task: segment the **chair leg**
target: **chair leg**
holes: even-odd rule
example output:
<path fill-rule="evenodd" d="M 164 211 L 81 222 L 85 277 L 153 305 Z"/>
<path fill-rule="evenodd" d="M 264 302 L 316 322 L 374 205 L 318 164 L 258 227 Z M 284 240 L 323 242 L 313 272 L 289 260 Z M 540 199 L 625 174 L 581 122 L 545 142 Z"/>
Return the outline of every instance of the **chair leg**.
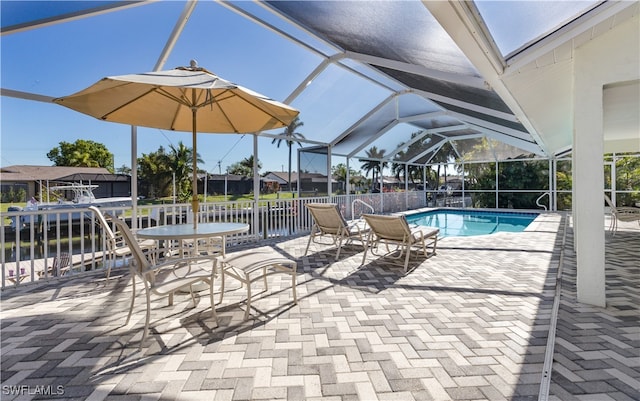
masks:
<path fill-rule="evenodd" d="M 337 249 L 336 258 L 334 259 L 338 260 L 339 258 L 340 253 L 342 245 L 343 237 L 340 235 L 337 240 Z"/>
<path fill-rule="evenodd" d="M 407 273 L 408 266 L 410 254 L 411 252 L 411 245 L 407 244 L 405 251 L 406 252 L 404 266 L 404 272 Z"/>
<path fill-rule="evenodd" d="M 224 268 L 221 267 L 219 270 L 219 273 L 221 277 L 221 281 L 220 294 L 219 303 L 222 303 L 223 298 L 225 290 L 225 275 Z"/>
<path fill-rule="evenodd" d="M 315 223 L 312 228 L 310 233 L 309 238 L 305 251 L 304 255 L 306 256 L 308 252 L 310 245 L 311 242 L 314 237 L 315 229 L 316 228 Z"/>
<path fill-rule="evenodd" d="M 249 279 L 248 275 L 246 278 L 247 286 L 247 298 L 246 309 L 244 315 L 244 319 L 245 321 L 249 319 L 250 310 L 251 304 L 251 296 L 252 298 L 251 289 L 251 284 L 249 280 Z"/>
<path fill-rule="evenodd" d="M 297 300 L 296 283 L 296 270 L 292 269 L 291 268 L 292 282 L 292 296 L 293 294 L 294 303 L 297 304 Z"/>
<path fill-rule="evenodd" d="M 192 287 L 192 285 L 189 286 L 190 293 L 194 307 L 195 309 L 196 305 L 196 301 Z"/>
<path fill-rule="evenodd" d="M 108 281 L 110 277 L 110 273 L 113 260 L 113 256 L 112 253 L 109 253 L 105 259 L 107 262 L 107 267 L 106 280 Z"/>
<path fill-rule="evenodd" d="M 126 325 L 128 324 L 132 315 L 132 313 L 134 305 L 136 291 L 135 286 L 135 276 L 132 276 L 131 281 L 132 279 L 132 295 L 130 307 L 129 311 L 125 324 Z"/>
<path fill-rule="evenodd" d="M 372 236 L 372 235 L 370 232 L 367 237 L 366 241 L 364 245 L 364 249 L 363 258 L 361 264 L 362 266 L 366 262 L 366 258 L 369 247 L 373 245 L 371 242 Z"/>
<path fill-rule="evenodd" d="M 268 291 L 267 271 L 267 269 L 266 265 L 263 269 L 263 281 L 265 289 L 265 291 Z M 247 280 L 249 280 L 248 274 L 247 276 Z M 249 283 L 248 285 L 250 285 Z"/>
<path fill-rule="evenodd" d="M 214 283 L 212 279 L 209 284 L 210 284 L 210 300 L 212 312 L 212 316 L 214 319 L 216 323 L 216 328 L 218 325 L 217 316 L 214 299 L 214 291 L 213 287 Z"/>
<path fill-rule="evenodd" d="M 140 343 L 140 348 L 141 348 L 148 335 L 150 318 L 150 293 L 149 288 L 146 286 L 146 310 L 145 325 L 142 339 Z"/>

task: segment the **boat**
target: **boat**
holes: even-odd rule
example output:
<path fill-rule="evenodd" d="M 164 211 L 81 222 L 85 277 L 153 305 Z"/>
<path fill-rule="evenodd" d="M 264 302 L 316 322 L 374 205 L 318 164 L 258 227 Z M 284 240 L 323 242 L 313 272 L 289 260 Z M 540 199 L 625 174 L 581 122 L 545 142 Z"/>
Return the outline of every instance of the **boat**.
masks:
<path fill-rule="evenodd" d="M 58 208 L 99 206 L 106 207 L 125 207 L 133 205 L 131 197 L 118 197 L 96 198 L 92 191 L 100 186 L 93 184 L 71 183 L 49 187 L 49 191 L 60 191 L 64 194 L 66 199 L 68 199 L 68 193 L 71 193 L 71 201 L 66 201 L 62 200 L 55 203 L 37 203 L 37 210 L 48 210 Z M 28 202 L 27 209 L 30 206 Z"/>
<path fill-rule="evenodd" d="M 87 208 L 91 206 L 110 208 L 124 208 L 132 206 L 132 197 L 116 197 L 96 198 L 93 192 L 100 185 L 77 183 L 66 183 L 61 185 L 52 186 L 47 190 L 59 192 L 63 194 L 63 198 L 56 202 L 40 202 L 32 197 L 24 208 L 14 206 L 10 206 L 9 211 L 51 211 L 78 208 Z M 47 224 L 49 230 L 52 221 L 67 224 L 70 217 L 73 222 L 81 221 L 81 212 L 73 213 L 63 213 L 47 215 L 38 215 L 38 222 L 43 221 L 42 217 L 45 216 Z M 29 215 L 19 216 L 20 225 L 20 229 L 24 229 L 29 227 L 31 219 Z M 11 218 L 11 229 L 15 230 L 17 226 L 18 217 L 15 216 Z M 123 212 L 115 212 L 116 215 Z"/>

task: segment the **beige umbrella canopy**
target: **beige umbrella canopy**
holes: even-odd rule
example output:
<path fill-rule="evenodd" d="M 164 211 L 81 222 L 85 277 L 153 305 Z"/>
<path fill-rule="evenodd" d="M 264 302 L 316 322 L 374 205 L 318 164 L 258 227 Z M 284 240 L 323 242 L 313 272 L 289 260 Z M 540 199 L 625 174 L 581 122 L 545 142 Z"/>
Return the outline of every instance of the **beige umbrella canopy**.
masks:
<path fill-rule="evenodd" d="M 56 103 L 102 120 L 146 127 L 192 132 L 193 152 L 193 192 L 192 205 L 194 216 L 194 226 L 197 225 L 198 200 L 197 195 L 197 132 L 212 133 L 253 133 L 288 126 L 299 113 L 296 109 L 219 77 L 203 68 L 197 66 L 193 60 L 190 67 L 181 67 L 171 70 L 107 77 L 87 88 L 69 96 L 53 99 Z"/>

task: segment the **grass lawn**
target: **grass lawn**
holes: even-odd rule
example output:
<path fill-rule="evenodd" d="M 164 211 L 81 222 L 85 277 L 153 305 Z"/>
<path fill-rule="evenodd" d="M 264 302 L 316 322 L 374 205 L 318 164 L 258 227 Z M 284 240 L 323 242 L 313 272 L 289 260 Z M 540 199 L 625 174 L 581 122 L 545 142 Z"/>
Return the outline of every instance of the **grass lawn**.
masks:
<path fill-rule="evenodd" d="M 292 199 L 294 194 L 287 192 L 280 192 L 282 193 L 264 194 L 260 194 L 260 200 Z M 145 199 L 137 201 L 139 206 L 171 203 L 172 201 L 171 197 L 161 198 L 150 200 Z M 253 194 L 244 194 L 242 195 L 228 195 L 226 201 L 232 202 L 241 200 L 252 201 L 253 199 Z M 8 211 L 9 206 L 18 206 L 23 208 L 26 206 L 26 202 L 12 202 L 8 203 L 0 203 L 0 213 L 4 213 Z M 210 203 L 225 202 L 225 195 L 207 195 L 207 202 Z M 199 195 L 200 202 L 204 201 L 204 195 Z M 188 201 L 184 203 L 189 203 Z"/>

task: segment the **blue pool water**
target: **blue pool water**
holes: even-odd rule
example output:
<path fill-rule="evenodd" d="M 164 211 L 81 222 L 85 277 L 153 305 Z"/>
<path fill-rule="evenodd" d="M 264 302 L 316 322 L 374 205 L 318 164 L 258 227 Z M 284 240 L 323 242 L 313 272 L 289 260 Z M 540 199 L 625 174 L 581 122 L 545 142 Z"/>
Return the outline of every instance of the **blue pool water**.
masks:
<path fill-rule="evenodd" d="M 411 224 L 430 226 L 440 228 L 440 237 L 464 236 L 485 235 L 497 232 L 521 232 L 539 215 L 536 213 L 512 212 L 475 211 L 469 210 L 436 210 L 407 215 L 407 221 Z"/>

